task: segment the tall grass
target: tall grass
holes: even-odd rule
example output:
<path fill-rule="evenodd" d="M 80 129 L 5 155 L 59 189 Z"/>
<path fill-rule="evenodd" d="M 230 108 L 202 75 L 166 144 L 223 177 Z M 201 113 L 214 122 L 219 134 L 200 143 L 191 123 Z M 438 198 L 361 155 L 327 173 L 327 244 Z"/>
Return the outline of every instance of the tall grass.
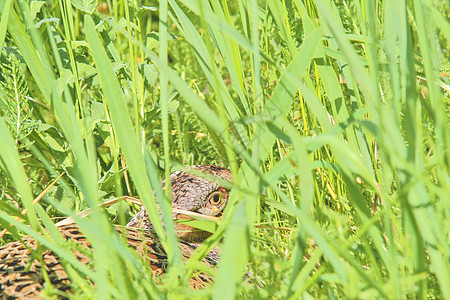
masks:
<path fill-rule="evenodd" d="M 6 242 L 29 233 L 43 245 L 59 255 L 73 283 L 76 296 L 105 299 L 201 297 L 218 299 L 233 298 L 413 298 L 450 299 L 449 249 L 450 186 L 449 127 L 449 6 L 446 1 L 430 0 L 390 1 L 298 0 L 268 1 L 168 0 L 146 3 L 60 1 L 54 2 L 0 0 L 1 13 L 0 30 L 1 59 L 0 134 L 1 197 L 0 224 L 9 230 L 2 240 Z M 230 203 L 216 231 L 189 261 L 181 264 L 169 206 L 158 183 L 183 165 L 214 163 L 229 167 L 235 177 Z M 111 223 L 125 224 L 137 210 L 123 201 L 103 211 L 98 204 L 125 194 L 141 198 L 169 257 L 169 269 L 161 284 L 154 284 L 149 267 L 141 261 L 112 229 Z M 51 218 L 73 216 L 93 245 L 93 263 L 87 267 L 77 262 L 70 249 L 74 246 L 60 238 Z M 197 262 L 215 245 L 221 245 L 223 250 L 218 270 L 206 270 L 215 276 L 215 284 L 197 292 L 186 288 L 190 274 L 203 266 Z M 33 205 L 33 199 L 63 171 L 67 173 L 44 197 L 44 201 Z M 77 217 L 76 213 L 89 207 L 94 211 L 89 218 Z M 49 284 L 43 291 L 48 297 L 57 293 Z M 160 206 L 165 225 L 163 229 L 156 205 Z"/>

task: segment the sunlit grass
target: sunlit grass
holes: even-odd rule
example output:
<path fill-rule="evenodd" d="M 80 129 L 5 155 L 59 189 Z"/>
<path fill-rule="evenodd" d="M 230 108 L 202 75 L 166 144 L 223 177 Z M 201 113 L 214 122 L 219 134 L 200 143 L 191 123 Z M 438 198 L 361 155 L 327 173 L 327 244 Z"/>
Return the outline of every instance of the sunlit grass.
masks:
<path fill-rule="evenodd" d="M 92 3 L 63 1 L 50 3 L 0 0 L 1 13 L 0 32 L 2 84 L 0 94 L 0 153 L 1 179 L 0 224 L 8 230 L 4 243 L 29 233 L 64 259 L 64 265 L 73 283 L 76 297 L 105 298 L 181 297 L 190 295 L 208 298 L 395 298 L 450 298 L 449 265 L 449 138 L 449 5 L 444 1 L 309 1 L 223 1 L 169 0 L 144 4 L 115 2 Z M 229 205 L 216 232 L 188 263 L 181 264 L 168 205 L 162 199 L 161 180 L 184 165 L 213 163 L 230 168 L 235 178 Z M 112 230 L 111 223 L 125 224 L 137 210 L 124 200 L 102 211 L 97 204 L 125 195 L 140 197 L 150 212 L 150 217 L 169 257 L 170 268 L 161 284 L 154 284 L 149 270 Z M 91 218 L 74 218 L 94 246 L 93 263 L 86 267 L 77 262 L 65 241 L 59 238 L 51 218 L 71 216 L 92 207 Z M 215 275 L 215 285 L 200 291 L 187 289 L 188 276 L 198 268 L 198 261 L 216 244 L 224 249 L 218 270 L 208 270 Z M 33 207 L 33 199 L 64 171 L 62 179 Z M 159 202 L 166 227 L 162 227 L 155 201 Z M 47 285 L 46 296 L 56 292 Z M 25 217 L 19 213 L 25 208 L 28 212 Z"/>

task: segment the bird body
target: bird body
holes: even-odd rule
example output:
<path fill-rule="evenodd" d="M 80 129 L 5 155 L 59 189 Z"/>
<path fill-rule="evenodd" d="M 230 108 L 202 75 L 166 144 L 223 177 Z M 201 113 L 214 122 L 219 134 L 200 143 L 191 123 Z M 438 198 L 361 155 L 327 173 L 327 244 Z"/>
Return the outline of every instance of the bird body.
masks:
<path fill-rule="evenodd" d="M 53 286 L 62 291 L 70 290 L 70 279 L 67 274 L 57 255 L 50 250 L 44 250 L 40 260 L 32 256 L 32 250 L 36 250 L 38 246 L 37 240 L 29 236 L 24 236 L 22 240 L 8 243 L 0 247 L 0 299 L 38 297 L 45 281 L 43 272 L 43 268 Z M 203 165 L 195 166 L 173 173 L 170 178 L 172 189 L 172 207 L 179 209 L 197 212 L 209 216 L 217 216 L 221 214 L 228 201 L 228 190 L 218 184 L 209 177 L 212 176 L 227 181 L 232 181 L 230 170 L 212 165 Z M 118 232 L 126 237 L 127 244 L 131 247 L 150 264 L 154 279 L 163 274 L 167 267 L 167 256 L 148 218 L 147 212 L 143 206 L 136 216 L 124 227 L 118 226 L 114 227 Z M 188 259 L 202 241 L 207 238 L 210 234 L 187 225 L 175 223 L 175 227 L 180 240 L 179 247 L 184 258 Z M 85 249 L 89 249 L 92 245 L 75 224 L 57 227 L 64 239 L 69 240 L 81 245 Z M 211 277 L 201 272 L 191 279 L 190 284 L 193 288 L 199 288 L 212 281 Z M 211 268 L 217 264 L 219 253 L 218 248 L 214 248 L 202 261 Z M 81 262 L 87 265 L 90 261 L 89 256 L 83 251 L 75 251 L 74 255 Z M 188 217 L 180 213 L 174 213 L 174 218 L 179 219 Z M 209 175 L 208 180 L 198 173 L 199 172 Z"/>
<path fill-rule="evenodd" d="M 25 299 L 31 297 L 36 297 L 41 289 L 45 281 L 43 271 L 44 268 L 52 284 L 61 291 L 65 291 L 70 289 L 70 279 L 64 269 L 57 256 L 50 250 L 44 250 L 41 256 L 42 260 L 32 257 L 32 250 L 36 250 L 38 245 L 36 240 L 30 236 L 24 236 L 21 241 L 17 241 L 11 242 L 0 247 L 0 296 L 5 296 Z M 140 255 L 144 255 L 146 249 L 148 253 L 147 259 L 149 260 L 154 277 L 161 274 L 165 271 L 167 263 L 167 258 L 163 249 L 157 241 L 156 235 L 151 231 L 146 231 L 144 237 L 142 231 L 136 228 L 122 228 L 118 225 L 116 229 L 126 234 L 127 241 L 128 245 L 134 248 Z M 58 227 L 59 232 L 65 240 L 69 240 L 81 245 L 87 250 L 91 245 L 75 224 L 71 224 Z M 89 256 L 85 253 L 76 250 L 73 255 L 82 263 L 87 264 L 90 262 Z"/>

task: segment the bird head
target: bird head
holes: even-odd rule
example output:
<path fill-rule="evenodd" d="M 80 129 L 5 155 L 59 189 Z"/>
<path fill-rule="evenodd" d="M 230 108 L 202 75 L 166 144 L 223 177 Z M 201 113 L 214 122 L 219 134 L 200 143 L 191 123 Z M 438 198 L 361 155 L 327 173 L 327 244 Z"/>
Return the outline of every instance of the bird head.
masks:
<path fill-rule="evenodd" d="M 194 219 L 178 210 L 194 212 L 204 215 L 216 217 L 221 215 L 228 201 L 229 190 L 220 184 L 222 182 L 232 182 L 232 177 L 231 173 L 228 169 L 213 165 L 196 165 L 174 172 L 170 177 L 172 193 L 172 208 L 177 209 L 173 214 L 174 220 L 189 219 Z M 188 242 L 200 243 L 212 234 L 210 233 L 179 222 L 175 222 L 175 227 L 178 237 L 182 240 Z M 140 211 L 126 226 L 147 229 L 152 229 L 146 209 L 143 205 Z M 164 188 L 166 184 L 163 182 Z"/>
<path fill-rule="evenodd" d="M 231 172 L 227 169 L 213 165 L 196 165 L 180 171 L 175 172 L 170 176 L 172 192 L 172 207 L 181 210 L 196 212 L 203 215 L 216 217 L 221 215 L 228 201 L 229 191 L 224 187 L 220 185 L 220 181 L 232 182 L 232 177 Z M 176 222 L 175 227 L 178 237 L 182 240 L 190 242 L 201 242 L 212 234 L 210 233 L 193 227 L 188 225 Z M 194 219 L 182 213 L 174 213 L 174 219 Z"/>

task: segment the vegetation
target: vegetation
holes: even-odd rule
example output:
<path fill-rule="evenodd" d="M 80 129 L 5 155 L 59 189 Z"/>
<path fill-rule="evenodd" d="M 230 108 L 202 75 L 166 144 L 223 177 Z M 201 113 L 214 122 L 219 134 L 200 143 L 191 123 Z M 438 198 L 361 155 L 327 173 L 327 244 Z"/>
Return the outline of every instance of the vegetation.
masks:
<path fill-rule="evenodd" d="M 323 298 L 400 299 L 409 298 L 450 299 L 450 221 L 449 46 L 450 42 L 449 3 L 443 0 L 372 1 L 342 0 L 222 1 L 168 0 L 144 2 L 101 1 L 24 1 L 0 0 L 1 14 L 0 156 L 1 178 L 0 225 L 9 231 L 2 237 L 2 244 L 27 234 L 36 237 L 42 245 L 39 251 L 50 248 L 62 258 L 76 291 L 72 298 L 176 298 L 199 297 L 219 299 L 243 298 L 302 299 Z M 231 168 L 234 178 L 230 204 L 215 232 L 195 257 L 181 265 L 171 222 L 167 223 L 165 235 L 157 212 L 154 194 L 161 180 L 184 165 L 213 163 Z M 112 230 L 112 223 L 124 225 L 136 212 L 135 206 L 123 200 L 102 210 L 97 204 L 126 195 L 139 197 L 151 212 L 150 217 L 170 258 L 170 267 L 161 284 L 154 284 L 149 267 L 139 261 Z M 74 258 L 71 244 L 58 238 L 53 219 L 72 216 L 93 243 L 93 263 L 84 267 Z M 215 285 L 194 292 L 187 287 L 188 278 L 208 250 L 219 243 L 223 250 L 218 270 L 206 270 L 215 276 Z M 63 172 L 63 177 L 34 205 L 33 200 Z M 48 283 L 43 293 L 50 298 L 58 293 Z M 85 219 L 74 214 L 91 207 L 93 213 Z M 164 216 L 171 216 L 166 206 L 160 206 Z"/>

